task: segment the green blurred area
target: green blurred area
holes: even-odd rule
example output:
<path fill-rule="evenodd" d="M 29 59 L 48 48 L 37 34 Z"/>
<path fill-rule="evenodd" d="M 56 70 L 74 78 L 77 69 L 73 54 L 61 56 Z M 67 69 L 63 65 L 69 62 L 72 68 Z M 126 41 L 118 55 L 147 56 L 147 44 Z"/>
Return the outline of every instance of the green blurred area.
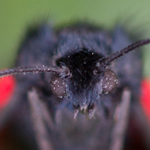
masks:
<path fill-rule="evenodd" d="M 150 26 L 149 28 L 150 22 L 149 16 L 150 12 L 150 1 L 148 0 L 106 0 L 48 0 L 0 0 L 0 69 L 9 68 L 13 63 L 15 59 L 17 48 L 24 34 L 25 30 L 28 25 L 32 23 L 37 22 L 37 20 L 43 20 L 43 18 L 50 18 L 54 23 L 59 24 L 69 21 L 75 20 L 82 19 L 97 23 L 106 27 L 107 28 L 111 28 L 117 21 L 129 19 L 131 24 L 129 28 L 131 27 L 135 29 L 148 32 L 147 33 L 146 37 L 150 37 Z M 149 65 L 150 67 L 150 58 L 149 60 L 150 54 L 150 46 L 145 46 L 146 50 L 144 52 L 144 75 L 149 77 L 150 73 Z M 140 34 L 139 37 L 140 40 Z"/>

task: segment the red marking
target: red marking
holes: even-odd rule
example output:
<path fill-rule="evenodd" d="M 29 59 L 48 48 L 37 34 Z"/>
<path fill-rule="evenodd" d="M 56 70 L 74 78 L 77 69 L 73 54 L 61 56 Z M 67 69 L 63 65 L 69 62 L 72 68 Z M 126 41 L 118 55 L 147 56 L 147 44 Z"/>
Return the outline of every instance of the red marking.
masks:
<path fill-rule="evenodd" d="M 7 77 L 0 78 L 0 109 L 3 109 L 6 105 L 7 107 L 7 105 L 10 101 L 11 98 L 14 91 L 15 85 L 15 78 L 12 76 L 5 76 Z"/>
<path fill-rule="evenodd" d="M 148 119 L 150 122 L 150 79 L 145 79 L 142 81 L 141 88 L 141 95 L 140 102 Z"/>

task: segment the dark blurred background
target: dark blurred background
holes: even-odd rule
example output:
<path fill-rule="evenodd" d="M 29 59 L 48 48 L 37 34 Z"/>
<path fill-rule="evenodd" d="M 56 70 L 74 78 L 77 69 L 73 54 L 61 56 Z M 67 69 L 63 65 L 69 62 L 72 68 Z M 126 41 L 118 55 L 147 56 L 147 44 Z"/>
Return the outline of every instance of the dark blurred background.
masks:
<path fill-rule="evenodd" d="M 30 24 L 36 22 L 40 20 L 50 19 L 53 23 L 58 25 L 66 22 L 81 19 L 88 20 L 92 22 L 97 23 L 109 29 L 114 26 L 116 22 L 124 22 L 131 32 L 133 29 L 142 32 L 147 31 L 145 37 L 150 37 L 150 20 L 149 16 L 150 12 L 150 1 L 148 0 L 106 0 L 47 0 L 0 0 L 0 69 L 9 68 L 13 64 L 18 46 L 24 34 L 26 27 Z M 150 46 L 145 46 L 146 51 L 144 53 L 144 75 L 149 77 L 150 73 L 149 65 L 150 67 L 150 58 L 149 60 L 150 52 Z M 143 38 L 140 34 L 138 39 Z"/>

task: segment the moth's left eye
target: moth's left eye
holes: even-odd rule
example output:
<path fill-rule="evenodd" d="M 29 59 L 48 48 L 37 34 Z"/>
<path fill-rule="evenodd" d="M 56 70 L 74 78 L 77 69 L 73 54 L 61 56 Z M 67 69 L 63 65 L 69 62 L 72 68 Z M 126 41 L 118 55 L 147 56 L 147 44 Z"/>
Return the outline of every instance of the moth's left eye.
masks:
<path fill-rule="evenodd" d="M 58 74 L 54 74 L 52 78 L 51 79 L 50 83 L 51 89 L 54 94 L 60 98 L 64 98 L 62 97 L 66 96 L 66 86 L 67 86 L 65 82 Z"/>
<path fill-rule="evenodd" d="M 104 94 L 108 94 L 110 92 L 115 88 L 118 83 L 117 77 L 116 76 L 114 72 L 108 69 L 108 70 L 105 71 L 102 85 L 103 91 Z"/>

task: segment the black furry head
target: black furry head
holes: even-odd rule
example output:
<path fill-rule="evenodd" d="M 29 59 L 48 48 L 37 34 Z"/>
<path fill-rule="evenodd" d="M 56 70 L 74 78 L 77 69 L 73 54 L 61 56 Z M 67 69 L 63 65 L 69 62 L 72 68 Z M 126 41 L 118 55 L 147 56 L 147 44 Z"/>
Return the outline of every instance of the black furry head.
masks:
<path fill-rule="evenodd" d="M 57 61 L 58 66 L 63 65 L 66 67 L 70 70 L 70 75 L 67 77 L 63 79 L 65 81 L 66 85 L 65 89 L 66 91 L 65 93 L 71 101 L 74 106 L 77 107 L 91 107 L 99 98 L 101 93 L 107 93 L 113 89 L 114 89 L 117 83 L 117 79 L 109 77 L 108 75 L 112 71 L 109 71 L 102 66 L 100 67 L 97 66 L 97 61 L 103 58 L 103 56 L 93 51 L 88 51 L 88 50 L 84 48 L 82 49 L 76 50 L 76 52 L 71 54 L 68 54 Z M 111 83 L 109 79 L 113 79 L 114 81 L 112 82 Z M 106 83 L 107 79 L 109 81 Z"/>
<path fill-rule="evenodd" d="M 73 105 L 76 110 L 84 110 L 88 111 L 92 109 L 97 101 L 99 100 L 102 93 L 106 94 L 112 91 L 116 86 L 118 81 L 116 76 L 114 72 L 107 67 L 111 62 L 127 53 L 136 48 L 146 44 L 150 43 L 150 39 L 145 39 L 147 40 L 142 40 L 132 44 L 122 50 L 118 51 L 107 57 L 105 57 L 101 54 L 97 53 L 93 50 L 93 51 L 83 47 L 84 48 L 76 49 L 75 51 L 71 51 L 57 59 L 56 62 L 57 66 L 51 67 L 53 66 L 35 66 L 19 67 L 17 68 L 0 71 L 0 77 L 16 74 L 29 72 L 33 72 L 37 73 L 42 72 L 52 72 L 54 73 L 52 78 L 51 79 L 50 83 L 51 89 L 54 94 L 60 98 L 67 96 Z"/>

